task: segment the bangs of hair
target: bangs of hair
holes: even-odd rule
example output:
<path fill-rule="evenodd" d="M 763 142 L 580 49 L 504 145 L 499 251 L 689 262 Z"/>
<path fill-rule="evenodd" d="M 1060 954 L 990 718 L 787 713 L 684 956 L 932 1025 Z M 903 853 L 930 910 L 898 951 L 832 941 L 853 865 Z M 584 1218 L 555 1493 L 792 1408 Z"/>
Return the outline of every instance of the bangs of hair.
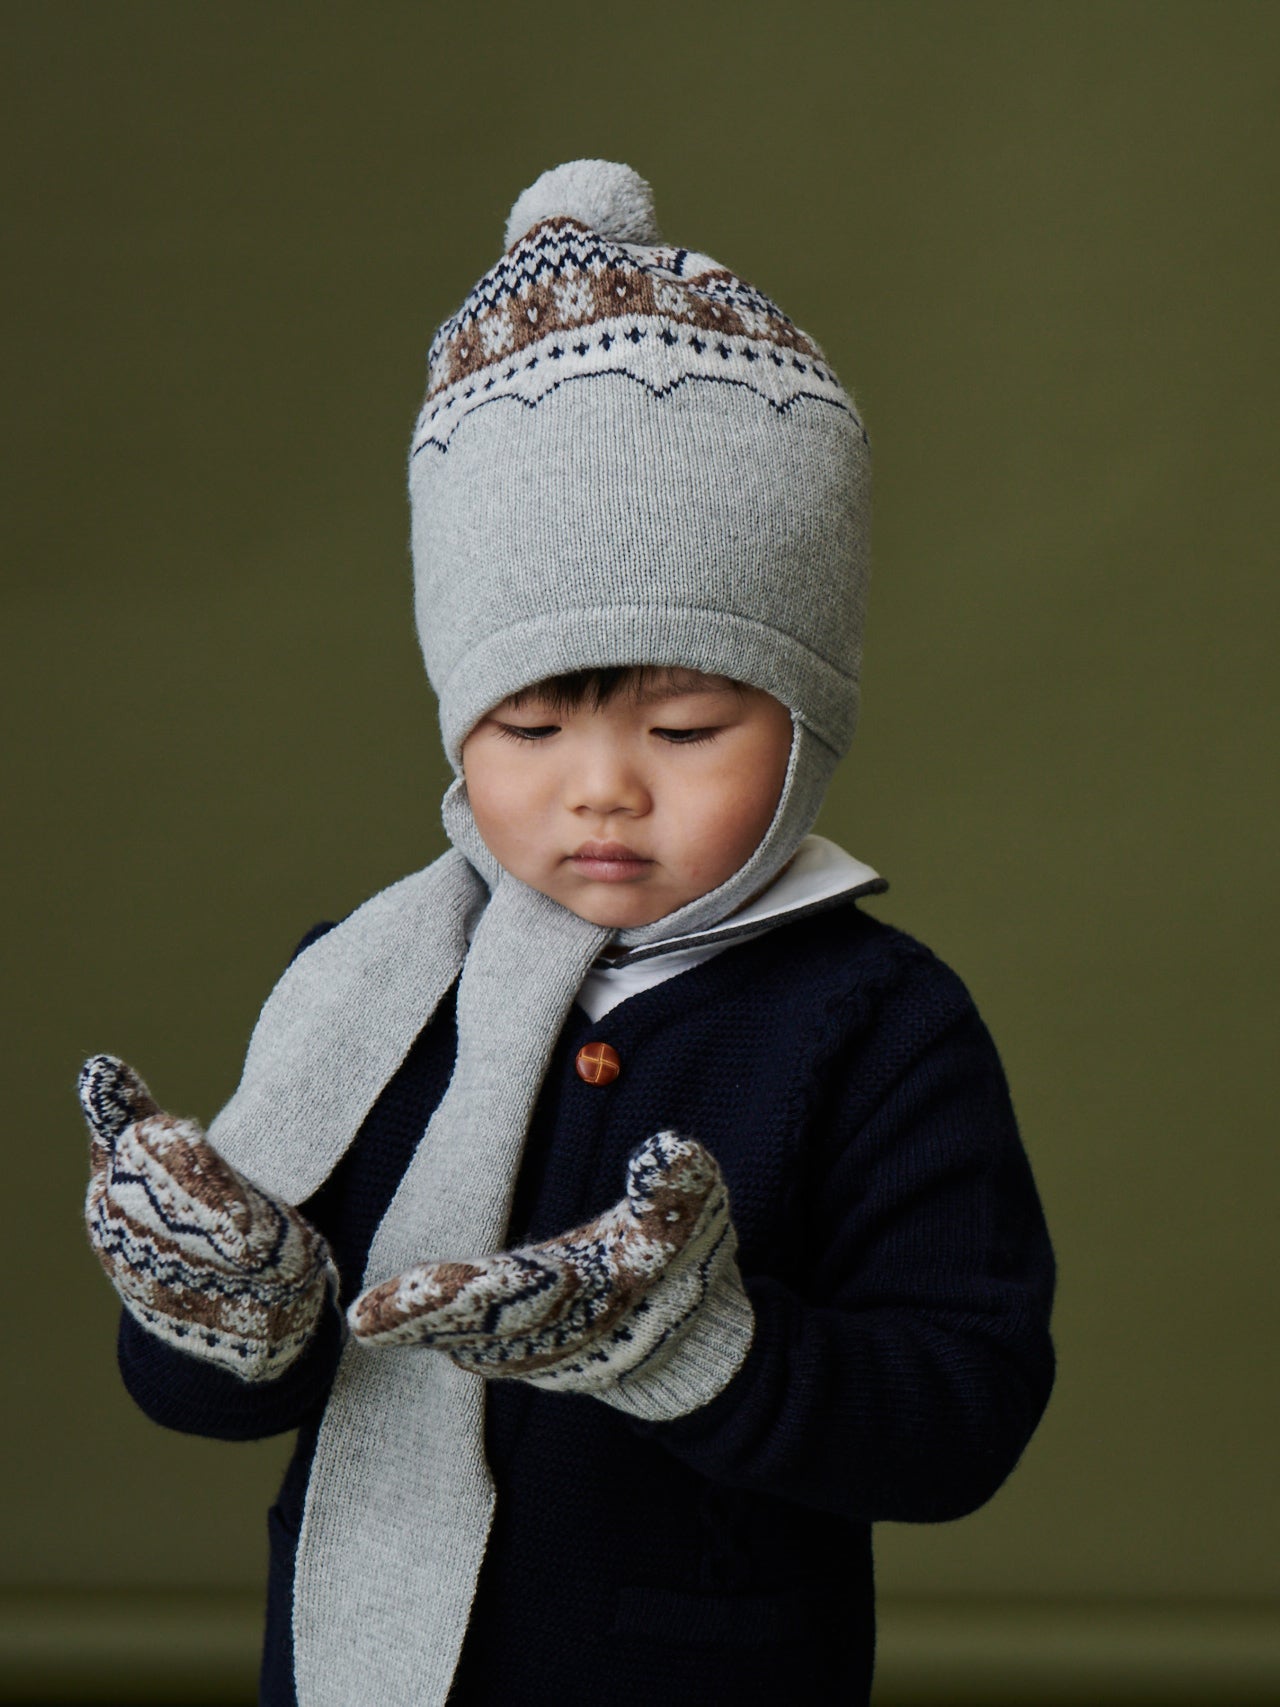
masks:
<path fill-rule="evenodd" d="M 732 689 L 740 695 L 744 690 L 742 684 L 731 679 L 678 667 L 636 665 L 586 669 L 552 676 L 530 685 L 509 696 L 506 702 L 514 708 L 534 699 L 547 703 L 556 709 L 570 711 L 586 706 L 596 710 L 625 692 L 638 700 L 650 693 L 681 693 L 701 690 L 709 684 Z"/>

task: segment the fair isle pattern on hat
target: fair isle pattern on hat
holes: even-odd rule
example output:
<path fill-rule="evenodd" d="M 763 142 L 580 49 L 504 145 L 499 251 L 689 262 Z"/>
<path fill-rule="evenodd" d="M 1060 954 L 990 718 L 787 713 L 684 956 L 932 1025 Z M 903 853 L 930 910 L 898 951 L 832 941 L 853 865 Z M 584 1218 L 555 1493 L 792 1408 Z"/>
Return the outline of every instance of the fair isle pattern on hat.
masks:
<path fill-rule="evenodd" d="M 430 347 L 428 393 L 413 435 L 412 456 L 429 446 L 443 451 L 460 420 L 487 401 L 510 397 L 531 407 L 568 380 L 611 373 L 626 375 L 661 396 L 694 379 L 747 386 L 784 412 L 800 397 L 832 405 L 859 420 L 820 348 L 768 297 L 705 255 L 673 246 L 647 246 L 611 241 L 569 215 L 543 218 L 484 275 L 458 311 L 440 327 Z"/>

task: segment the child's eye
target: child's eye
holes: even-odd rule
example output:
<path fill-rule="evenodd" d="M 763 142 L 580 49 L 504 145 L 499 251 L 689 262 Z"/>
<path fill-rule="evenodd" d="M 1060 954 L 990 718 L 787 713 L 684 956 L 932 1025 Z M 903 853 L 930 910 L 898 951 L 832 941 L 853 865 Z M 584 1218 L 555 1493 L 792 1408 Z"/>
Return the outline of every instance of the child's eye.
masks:
<path fill-rule="evenodd" d="M 652 732 L 667 743 L 683 745 L 695 745 L 713 740 L 720 731 L 714 726 L 690 729 L 656 728 Z"/>
<path fill-rule="evenodd" d="M 559 732 L 559 725 L 531 726 L 521 726 L 499 722 L 494 725 L 502 738 L 527 743 L 540 741 Z"/>

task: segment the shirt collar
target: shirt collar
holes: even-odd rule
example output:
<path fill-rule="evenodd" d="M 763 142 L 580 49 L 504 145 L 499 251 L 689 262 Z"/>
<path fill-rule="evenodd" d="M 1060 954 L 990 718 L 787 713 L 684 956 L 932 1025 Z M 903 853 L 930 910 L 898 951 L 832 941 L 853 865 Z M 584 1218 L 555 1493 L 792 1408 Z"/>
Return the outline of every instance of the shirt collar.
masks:
<path fill-rule="evenodd" d="M 705 948 L 718 948 L 763 934 L 781 922 L 821 910 L 837 902 L 886 891 L 888 883 L 872 868 L 823 836 L 811 835 L 804 839 L 784 871 L 759 895 L 718 924 L 693 934 L 679 934 L 616 955 L 602 954 L 592 970 L 610 971 L 660 956 Z"/>

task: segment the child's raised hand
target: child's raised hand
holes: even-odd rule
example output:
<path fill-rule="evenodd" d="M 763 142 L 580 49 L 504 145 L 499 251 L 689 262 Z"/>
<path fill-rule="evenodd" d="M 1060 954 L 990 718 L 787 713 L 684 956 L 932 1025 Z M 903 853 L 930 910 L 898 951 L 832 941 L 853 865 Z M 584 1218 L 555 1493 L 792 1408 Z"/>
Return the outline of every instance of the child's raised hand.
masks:
<path fill-rule="evenodd" d="M 617 1407 L 648 1416 L 678 1415 L 711 1397 L 729 1379 L 749 1347 L 752 1317 L 736 1263 L 737 1239 L 719 1166 L 703 1145 L 664 1131 L 647 1140 L 629 1159 L 624 1197 L 592 1222 L 547 1241 L 465 1261 L 425 1262 L 365 1291 L 347 1311 L 354 1335 L 370 1346 L 421 1345 L 444 1351 L 458 1366 L 492 1378 L 518 1378 L 542 1388 L 592 1393 Z"/>
<path fill-rule="evenodd" d="M 249 1383 L 274 1379 L 298 1357 L 312 1334 L 331 1288 L 336 1296 L 338 1278 L 324 1239 L 296 1210 L 250 1184 L 215 1152 L 198 1124 L 163 1112 L 133 1069 L 114 1057 L 99 1054 L 86 1062 L 79 1076 L 79 1096 L 91 1137 L 91 1178 L 84 1211 L 91 1245 L 127 1309 L 144 1328 L 185 1353 L 222 1366 Z"/>

